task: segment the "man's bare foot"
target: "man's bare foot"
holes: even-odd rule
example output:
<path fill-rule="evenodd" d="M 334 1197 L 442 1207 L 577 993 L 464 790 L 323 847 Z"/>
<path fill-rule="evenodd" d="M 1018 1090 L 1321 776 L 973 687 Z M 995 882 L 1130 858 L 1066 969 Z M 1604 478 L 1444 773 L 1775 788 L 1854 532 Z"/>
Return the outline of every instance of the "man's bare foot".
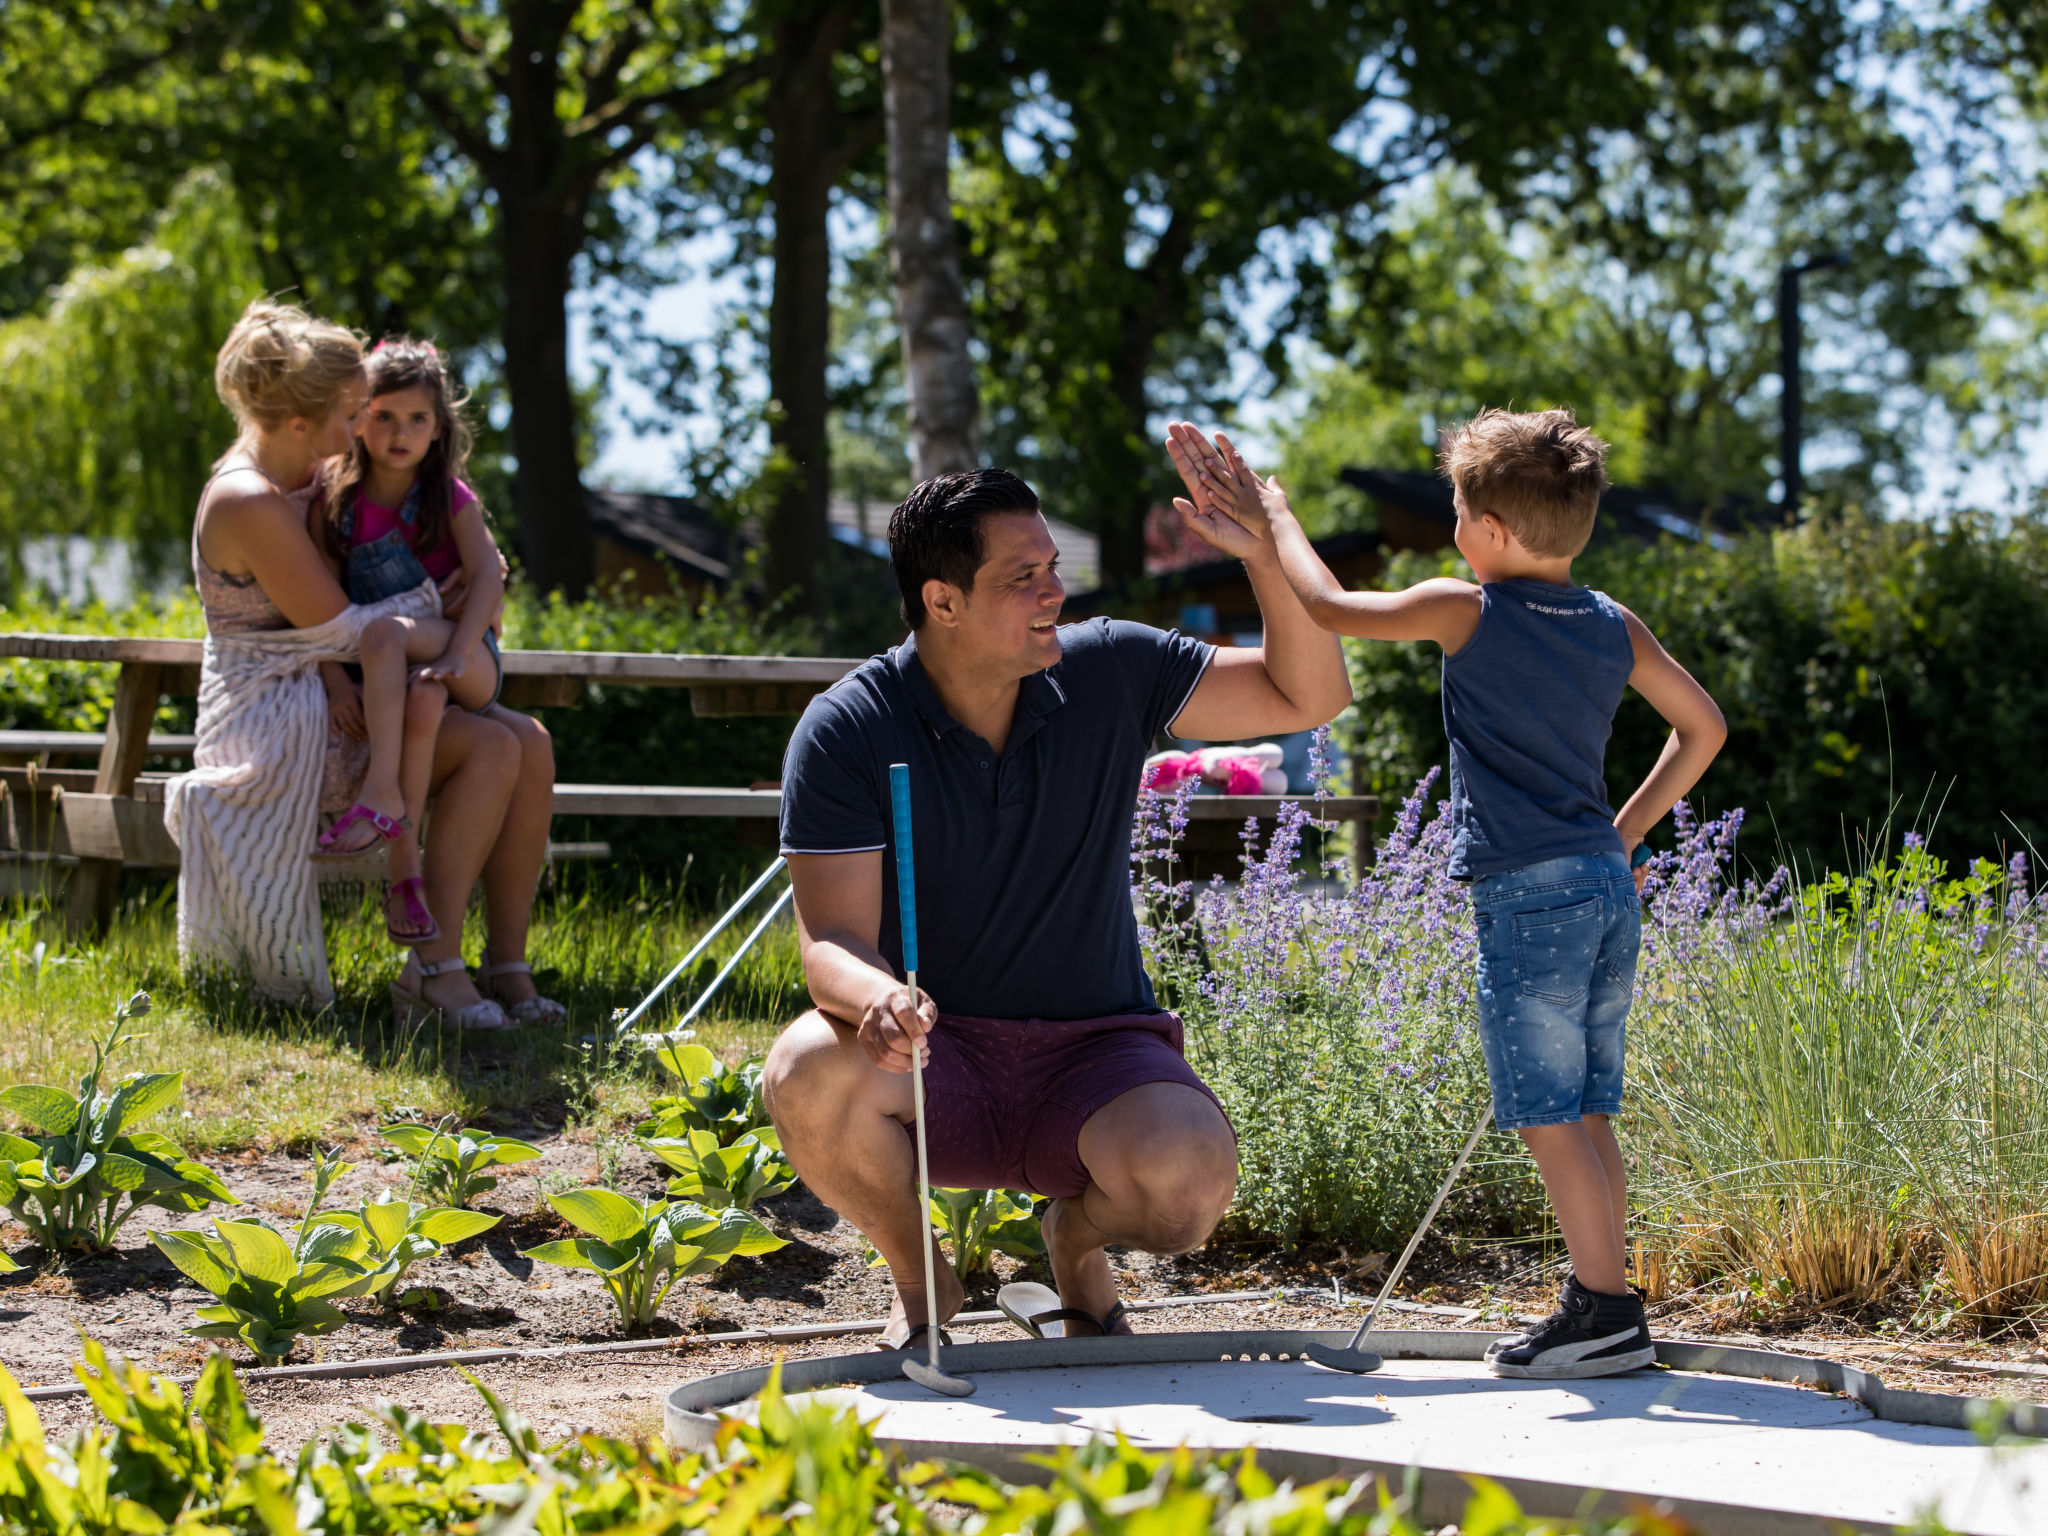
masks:
<path fill-rule="evenodd" d="M 1116 1286 L 1100 1234 L 1086 1217 L 1080 1196 L 1054 1199 L 1040 1218 L 1054 1284 L 1062 1306 L 1085 1312 L 1092 1318 L 1105 1318 L 1120 1304 Z M 1094 1336 L 1102 1331 L 1098 1326 L 1090 1333 L 1088 1324 L 1069 1321 L 1063 1325 L 1064 1337 Z M 1109 1332 L 1126 1335 L 1133 1332 L 1127 1320 L 1119 1317 Z"/>
<path fill-rule="evenodd" d="M 888 1322 L 880 1338 L 879 1347 L 886 1349 L 901 1348 L 914 1327 L 927 1323 L 929 1314 L 922 1273 L 898 1280 Z M 938 1314 L 942 1325 L 960 1311 L 965 1299 L 964 1285 L 934 1244 L 934 1276 L 938 1289 Z"/>

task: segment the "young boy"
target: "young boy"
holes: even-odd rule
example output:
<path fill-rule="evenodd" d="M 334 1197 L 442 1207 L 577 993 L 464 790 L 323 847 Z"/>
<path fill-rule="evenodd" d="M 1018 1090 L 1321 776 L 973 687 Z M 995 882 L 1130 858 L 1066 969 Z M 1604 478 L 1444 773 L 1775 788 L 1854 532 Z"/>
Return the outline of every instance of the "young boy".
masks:
<path fill-rule="evenodd" d="M 1457 545 L 1479 583 L 1437 578 L 1398 592 L 1346 592 L 1313 550 L 1278 483 L 1254 476 L 1224 436 L 1212 446 L 1184 422 L 1173 425 L 1169 447 L 1197 502 L 1176 504 L 1188 519 L 1227 516 L 1274 544 L 1286 577 L 1316 622 L 1338 633 L 1389 641 L 1433 640 L 1443 648 L 1442 707 L 1450 747 L 1451 876 L 1470 881 L 1479 941 L 1480 1030 L 1498 1124 L 1518 1132 L 1535 1158 L 1573 1263 L 1556 1313 L 1488 1350 L 1496 1375 L 1544 1379 L 1595 1377 L 1650 1365 L 1654 1356 L 1641 1297 L 1625 1283 L 1625 1167 L 1610 1122 L 1622 1103 L 1624 1036 L 1639 946 L 1643 837 L 1701 777 L 1726 737 L 1717 706 L 1634 615 L 1606 595 L 1572 583 L 1571 562 L 1589 540 L 1605 484 L 1604 443 L 1564 410 L 1519 414 L 1490 409 L 1447 435 L 1440 459 L 1454 490 Z M 1606 801 L 1604 751 L 1624 687 L 1634 687 L 1674 728 L 1656 766 L 1617 816 Z"/>

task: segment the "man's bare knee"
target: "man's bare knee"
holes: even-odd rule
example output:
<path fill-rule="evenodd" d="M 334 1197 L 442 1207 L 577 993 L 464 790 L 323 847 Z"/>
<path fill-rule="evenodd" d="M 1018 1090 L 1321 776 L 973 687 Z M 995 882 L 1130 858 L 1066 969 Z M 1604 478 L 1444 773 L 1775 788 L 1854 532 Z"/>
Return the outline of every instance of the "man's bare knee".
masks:
<path fill-rule="evenodd" d="M 836 1122 L 858 1089 L 837 1030 L 823 1014 L 813 1009 L 788 1025 L 771 1046 L 763 1067 L 762 1090 L 765 1107 L 786 1141 L 793 1134 L 799 1137 L 811 1126 Z"/>

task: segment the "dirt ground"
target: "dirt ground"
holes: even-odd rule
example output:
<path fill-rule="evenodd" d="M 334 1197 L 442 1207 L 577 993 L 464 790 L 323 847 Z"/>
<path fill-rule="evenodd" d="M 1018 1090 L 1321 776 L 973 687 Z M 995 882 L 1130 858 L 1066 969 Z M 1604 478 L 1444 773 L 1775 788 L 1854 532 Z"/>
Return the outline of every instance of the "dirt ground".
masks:
<path fill-rule="evenodd" d="M 883 1318 L 890 1296 L 886 1271 L 868 1266 L 860 1237 L 800 1187 L 759 1210 L 788 1247 L 676 1285 L 648 1336 L 674 1338 L 677 1347 L 649 1354 L 499 1362 L 474 1372 L 551 1436 L 586 1427 L 622 1434 L 658 1432 L 660 1395 L 681 1380 L 787 1355 L 830 1354 L 864 1347 L 861 1337 L 774 1344 L 717 1341 L 725 1332 Z M 590 1140 L 533 1137 L 547 1152 L 540 1161 L 500 1171 L 502 1183 L 475 1204 L 507 1218 L 495 1229 L 408 1273 L 407 1286 L 431 1286 L 439 1306 L 394 1314 L 366 1301 L 347 1302 L 353 1325 L 299 1346 L 293 1362 L 350 1360 L 490 1347 L 533 1349 L 620 1339 L 613 1307 L 595 1274 L 529 1262 L 519 1251 L 570 1232 L 543 1203 L 544 1187 L 579 1187 L 598 1178 L 599 1148 Z M 118 1253 L 57 1267 L 43 1264 L 20 1227 L 0 1227 L 0 1242 L 29 1268 L 0 1278 L 0 1360 L 25 1387 L 69 1383 L 80 1330 L 146 1368 L 182 1378 L 197 1372 L 205 1346 L 182 1333 L 206 1298 L 145 1239 L 150 1228 L 204 1225 L 204 1219 L 149 1211 L 128 1226 Z M 1385 1256 L 1255 1251 L 1218 1244 L 1180 1260 L 1115 1256 L 1127 1299 L 1258 1291 L 1269 1300 L 1145 1311 L 1133 1319 L 1140 1331 L 1350 1327 L 1384 1273 Z M 2048 1401 L 2048 1370 L 2032 1337 L 1886 1338 L 1841 1320 L 1804 1319 L 1794 1328 L 1758 1319 L 1739 1297 L 1705 1295 L 1653 1310 L 1657 1333 L 1817 1353 L 1877 1371 L 1893 1386 Z M 1462 1255 L 1428 1252 L 1401 1295 L 1465 1314 L 1404 1312 L 1387 1320 L 1394 1327 L 1490 1327 L 1549 1309 L 1559 1275 L 1541 1251 L 1495 1248 Z M 252 1382 L 251 1397 L 283 1452 L 386 1397 L 439 1418 L 488 1428 L 489 1413 L 456 1372 L 440 1367 L 374 1380 Z M 213 1163 L 244 1204 L 284 1227 L 301 1217 L 309 1187 L 305 1159 L 254 1154 Z M 329 1201 L 349 1206 L 384 1186 L 403 1186 L 404 1167 L 364 1145 Z M 653 1159 L 633 1148 L 615 1172 L 621 1191 L 659 1195 L 667 1175 Z M 999 1256 L 996 1273 L 970 1280 L 967 1310 L 993 1310 L 995 1290 L 1024 1267 Z M 59 1435 L 87 1421 L 84 1398 L 39 1403 L 46 1427 Z M 1015 1330 L 1003 1323 L 958 1329 L 961 1339 L 1004 1337 Z"/>

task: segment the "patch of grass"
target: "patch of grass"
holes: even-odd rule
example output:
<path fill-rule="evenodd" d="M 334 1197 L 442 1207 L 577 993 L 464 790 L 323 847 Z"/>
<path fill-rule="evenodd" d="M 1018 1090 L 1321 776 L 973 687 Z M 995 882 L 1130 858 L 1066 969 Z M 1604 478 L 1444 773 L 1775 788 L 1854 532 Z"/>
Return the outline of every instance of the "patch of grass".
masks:
<path fill-rule="evenodd" d="M 150 991 L 157 1006 L 116 1069 L 185 1072 L 184 1096 L 167 1125 L 192 1152 L 292 1148 L 349 1139 L 382 1119 L 457 1116 L 462 1122 L 503 1128 L 612 1123 L 645 1115 L 659 1072 L 634 1060 L 594 1058 L 580 1038 L 606 1032 L 613 1010 L 634 1005 L 702 933 L 709 920 L 670 892 L 648 885 L 622 893 L 594 884 L 545 896 L 537 904 L 529 953 L 541 988 L 571 1008 L 568 1027 L 468 1037 L 450 1028 L 395 1029 L 386 991 L 404 959 L 384 938 L 380 913 L 367 895 L 329 902 L 327 931 L 337 1002 L 318 1012 L 268 1006 L 224 978 L 182 978 L 176 964 L 174 895 L 167 885 L 129 901 L 102 942 L 84 947 L 64 944 L 56 917 L 29 903 L 0 915 L 0 1084 L 26 1081 L 71 1087 L 90 1060 L 90 1040 L 116 1003 L 138 989 Z M 695 1024 L 700 1042 L 731 1063 L 763 1052 L 780 1026 L 806 1006 L 793 928 L 785 917 L 769 930 Z M 650 1028 L 670 1022 L 712 977 L 751 925 L 736 923 L 645 1019 Z M 484 939 L 474 910 L 465 933 L 465 954 L 475 960 Z"/>

